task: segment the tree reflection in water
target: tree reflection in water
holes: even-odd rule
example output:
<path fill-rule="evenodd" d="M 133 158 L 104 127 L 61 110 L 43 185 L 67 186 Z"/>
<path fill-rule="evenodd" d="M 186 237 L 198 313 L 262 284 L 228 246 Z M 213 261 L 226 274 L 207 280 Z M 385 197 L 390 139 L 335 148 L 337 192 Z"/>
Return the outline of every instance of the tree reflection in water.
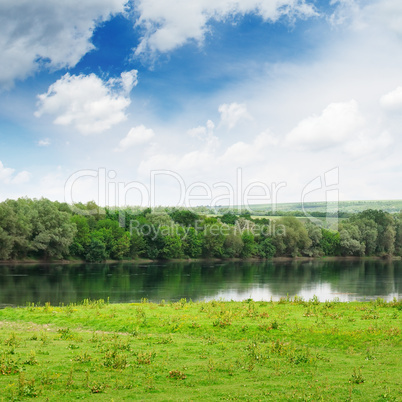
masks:
<path fill-rule="evenodd" d="M 80 302 L 86 298 L 94 299 L 109 298 L 111 302 L 137 302 L 144 298 L 157 302 L 163 299 L 167 301 L 175 301 L 183 298 L 197 300 L 220 298 L 228 300 L 243 300 L 250 297 L 256 300 L 277 300 L 281 297 L 298 295 L 307 298 L 317 295 L 321 300 L 330 300 L 338 297 L 342 300 L 366 300 L 381 297 L 389 300 L 395 297 L 400 298 L 402 294 L 402 261 L 362 260 L 360 261 L 301 261 L 279 262 L 266 261 L 262 262 L 212 262 L 132 264 L 124 263 L 84 265 L 6 265 L 0 266 L 0 305 L 25 305 L 29 302 L 42 303 L 49 302 L 54 305 Z"/>

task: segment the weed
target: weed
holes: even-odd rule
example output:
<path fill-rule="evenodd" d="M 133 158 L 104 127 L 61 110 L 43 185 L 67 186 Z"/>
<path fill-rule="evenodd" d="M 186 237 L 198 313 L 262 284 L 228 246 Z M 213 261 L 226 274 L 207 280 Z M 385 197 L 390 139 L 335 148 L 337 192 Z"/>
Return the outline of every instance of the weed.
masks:
<path fill-rule="evenodd" d="M 375 360 L 376 358 L 372 352 L 373 351 L 369 348 L 367 348 L 365 360 Z"/>
<path fill-rule="evenodd" d="M 108 387 L 108 385 L 107 384 L 99 383 L 95 381 L 89 386 L 90 390 L 91 393 L 96 394 L 105 392 Z"/>
<path fill-rule="evenodd" d="M 31 350 L 30 353 L 28 360 L 27 360 L 22 364 L 31 365 L 35 365 L 39 364 L 37 358 L 36 360 L 36 355 L 35 351 Z"/>
<path fill-rule="evenodd" d="M 69 372 L 69 374 L 67 378 L 66 385 L 67 388 L 72 386 L 74 382 L 73 377 L 73 368 L 72 366 Z"/>
<path fill-rule="evenodd" d="M 171 334 L 164 336 L 160 338 L 157 342 L 157 344 L 169 344 L 173 343 L 173 339 Z"/>
<path fill-rule="evenodd" d="M 74 337 L 75 336 L 71 333 L 69 328 L 65 328 L 67 329 L 58 329 L 58 331 L 57 331 L 60 335 L 60 339 L 67 340 L 73 339 Z"/>
<path fill-rule="evenodd" d="M 250 359 L 255 362 L 261 362 L 267 359 L 267 354 L 263 351 L 261 347 L 257 342 L 253 341 L 248 344 L 246 348 L 246 351 L 249 358 Z"/>
<path fill-rule="evenodd" d="M 271 329 L 276 330 L 279 328 L 279 322 L 278 324 L 277 320 L 275 320 L 271 322 Z"/>
<path fill-rule="evenodd" d="M 11 375 L 20 372 L 20 368 L 18 364 L 18 360 L 16 360 L 4 354 L 0 356 L 0 374 L 5 375 Z"/>
<path fill-rule="evenodd" d="M 40 394 L 39 393 L 35 386 L 35 379 L 28 380 L 25 380 L 25 376 L 22 372 L 19 374 L 18 385 L 18 390 L 19 396 L 24 397 L 36 397 Z"/>
<path fill-rule="evenodd" d="M 311 363 L 315 361 L 316 357 L 311 355 L 309 348 L 302 348 L 304 349 L 294 351 L 290 354 L 289 359 L 290 362 L 294 364 Z"/>
<path fill-rule="evenodd" d="M 156 353 L 152 351 L 150 352 L 140 352 L 136 353 L 137 364 L 140 365 L 147 364 L 151 364 L 155 357 L 156 357 Z"/>
<path fill-rule="evenodd" d="M 86 352 L 84 352 L 80 354 L 76 356 L 75 356 L 74 360 L 80 363 L 87 363 L 91 361 L 92 360 L 92 356 Z"/>
<path fill-rule="evenodd" d="M 49 343 L 50 341 L 48 335 L 45 331 L 42 331 L 40 337 L 40 339 L 42 343 L 42 345 L 45 345 Z"/>
<path fill-rule="evenodd" d="M 173 371 L 169 371 L 167 378 L 172 379 L 178 380 L 182 380 L 186 379 L 186 375 L 182 372 L 178 370 L 171 370 Z"/>
<path fill-rule="evenodd" d="M 361 317 L 362 320 L 373 320 L 378 319 L 380 318 L 379 314 L 375 313 L 374 310 L 370 310 Z"/>
<path fill-rule="evenodd" d="M 125 355 L 114 350 L 115 351 L 107 351 L 104 356 L 103 361 L 103 365 L 106 367 L 110 367 L 110 368 L 122 370 L 128 367 L 127 357 Z"/>
<path fill-rule="evenodd" d="M 4 341 L 5 345 L 13 347 L 15 347 L 19 345 L 19 340 L 14 332 L 12 332 L 9 337 Z"/>
<path fill-rule="evenodd" d="M 365 379 L 362 374 L 361 369 L 360 367 L 358 370 L 355 367 L 353 371 L 353 372 L 350 379 L 349 378 L 349 383 L 354 384 L 360 384 L 364 382 L 365 380 Z"/>

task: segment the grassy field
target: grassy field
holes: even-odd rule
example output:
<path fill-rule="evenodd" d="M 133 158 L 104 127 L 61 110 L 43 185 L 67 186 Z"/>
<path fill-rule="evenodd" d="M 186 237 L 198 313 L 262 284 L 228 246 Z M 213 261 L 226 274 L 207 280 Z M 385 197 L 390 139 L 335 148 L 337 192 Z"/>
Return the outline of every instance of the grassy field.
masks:
<path fill-rule="evenodd" d="M 86 301 L 81 305 L 54 307 L 50 305 L 21 308 L 7 308 L 0 311 L 0 401 L 21 400 L 36 397 L 40 400 L 69 401 L 78 399 L 104 401 L 143 400 L 270 400 L 393 401 L 402 400 L 402 302 L 341 303 L 336 301 L 320 303 L 315 299 L 304 301 L 296 298 L 277 302 L 225 302 L 217 301 L 205 302 L 147 303 L 114 305 L 99 301 Z"/>

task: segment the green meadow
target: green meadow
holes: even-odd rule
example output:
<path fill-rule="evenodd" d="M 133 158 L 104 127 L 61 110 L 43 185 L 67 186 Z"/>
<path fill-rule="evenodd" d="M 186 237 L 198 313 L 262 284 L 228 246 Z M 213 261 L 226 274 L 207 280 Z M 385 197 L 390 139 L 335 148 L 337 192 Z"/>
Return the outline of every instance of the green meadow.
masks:
<path fill-rule="evenodd" d="M 374 302 L 318 302 L 317 298 L 306 301 L 296 297 L 275 302 L 257 302 L 250 299 L 242 302 L 196 302 L 189 301 L 150 303 L 146 300 L 135 304 L 110 304 L 102 300 L 86 301 L 79 305 L 55 306 L 48 304 L 41 306 L 30 305 L 23 308 L 6 308 L 0 311 L 0 401 L 35 399 L 53 401 L 89 400 L 106 401 L 143 400 L 222 400 L 383 401 L 402 401 L 402 301 L 387 302 L 379 298 Z"/>

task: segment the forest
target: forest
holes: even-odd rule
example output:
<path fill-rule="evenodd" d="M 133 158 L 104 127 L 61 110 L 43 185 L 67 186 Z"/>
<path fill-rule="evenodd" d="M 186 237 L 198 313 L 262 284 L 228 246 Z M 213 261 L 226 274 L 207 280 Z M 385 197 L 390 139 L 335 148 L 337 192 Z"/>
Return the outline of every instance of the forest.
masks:
<path fill-rule="evenodd" d="M 340 219 L 337 231 L 324 228 L 293 216 L 285 216 L 272 220 L 267 217 L 252 217 L 248 212 L 237 214 L 230 211 L 214 216 L 179 208 L 158 208 L 154 210 L 147 208 L 130 208 L 120 209 L 99 207 L 93 202 L 71 206 L 67 204 L 43 199 L 21 198 L 17 200 L 10 199 L 0 203 L 0 261 L 34 259 L 47 260 L 64 259 L 97 262 L 108 260 L 127 260 L 139 258 L 162 260 L 188 258 L 262 258 L 285 257 L 360 256 L 392 257 L 402 255 L 402 213 L 393 213 L 370 209 L 354 214 L 350 214 L 348 218 Z"/>

